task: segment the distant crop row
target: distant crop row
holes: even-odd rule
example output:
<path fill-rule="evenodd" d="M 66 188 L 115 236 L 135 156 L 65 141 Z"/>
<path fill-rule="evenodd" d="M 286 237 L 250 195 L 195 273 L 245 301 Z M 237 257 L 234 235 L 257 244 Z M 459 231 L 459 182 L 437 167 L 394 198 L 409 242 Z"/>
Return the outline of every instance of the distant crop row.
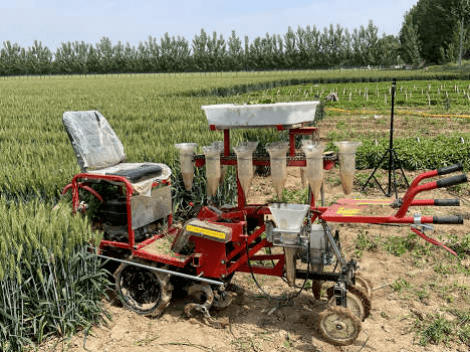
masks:
<path fill-rule="evenodd" d="M 395 97 L 395 106 L 402 111 L 408 108 L 419 108 L 430 114 L 451 113 L 466 115 L 470 104 L 470 83 L 465 80 L 453 80 L 445 81 L 432 79 L 409 82 L 399 79 L 396 86 Z M 329 104 L 331 107 L 350 110 L 356 110 L 365 109 L 381 111 L 389 111 L 391 106 L 391 95 L 392 87 L 391 80 L 374 83 L 329 83 L 294 86 L 269 90 L 262 94 L 276 98 L 280 96 L 283 98 L 288 95 L 324 99 L 331 93 L 336 93 L 340 101 Z"/>
<path fill-rule="evenodd" d="M 313 83 L 290 87 L 282 84 L 341 78 L 341 71 L 325 72 L 307 71 L 254 74 L 193 74 L 169 75 L 65 77 L 18 79 L 9 79 L 2 82 L 2 98 L 0 102 L 0 145 L 2 152 L 0 167 L 0 193 L 11 199 L 30 199 L 38 196 L 45 200 L 56 198 L 60 190 L 78 170 L 72 150 L 61 122 L 63 111 L 97 109 L 108 119 L 124 143 L 129 161 L 145 160 L 172 163 L 176 152 L 171 145 L 177 142 L 195 142 L 201 145 L 223 138 L 221 133 L 209 131 L 201 105 L 229 102 L 244 103 L 254 100 L 289 101 L 324 99 L 329 92 L 336 92 L 341 100 L 326 106 L 352 110 L 365 108 L 389 113 L 391 81 L 377 83 Z M 406 81 L 404 76 L 397 82 L 396 109 L 412 109 L 418 107 L 420 111 L 440 113 L 468 114 L 469 81 Z M 225 89 L 228 94 L 231 86 L 245 87 L 224 97 L 214 92 Z M 233 143 L 245 137 L 247 131 L 233 132 Z M 352 71 L 343 75 L 358 78 L 362 72 Z M 429 106 L 428 94 L 438 102 Z M 252 90 L 262 86 L 270 89 L 257 92 Z M 267 130 L 260 135 L 272 135 Z"/>

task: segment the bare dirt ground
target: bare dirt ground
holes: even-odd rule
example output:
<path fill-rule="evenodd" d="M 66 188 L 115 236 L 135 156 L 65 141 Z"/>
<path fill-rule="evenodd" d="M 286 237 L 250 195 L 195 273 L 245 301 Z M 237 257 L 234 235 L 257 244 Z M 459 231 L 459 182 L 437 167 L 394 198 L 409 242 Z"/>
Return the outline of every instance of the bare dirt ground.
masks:
<path fill-rule="evenodd" d="M 235 296 L 232 304 L 223 311 L 211 311 L 213 319 L 209 321 L 199 317 L 187 319 L 184 315 L 185 298 L 174 297 L 171 304 L 159 319 L 151 319 L 138 315 L 116 304 L 104 302 L 106 309 L 112 317 L 107 323 L 94 327 L 86 337 L 82 331 L 71 339 L 48 344 L 47 350 L 82 352 L 87 351 L 315 351 L 329 352 L 338 351 L 358 352 L 377 351 L 470 351 L 469 346 L 455 341 L 437 344 L 419 345 L 419 337 L 415 325 L 429 315 L 439 314 L 452 319 L 446 308 L 451 306 L 457 309 L 468 307 L 468 276 L 455 272 L 436 272 L 441 261 L 453 265 L 457 259 L 451 259 L 442 248 L 431 248 L 428 256 L 421 256 L 407 252 L 396 255 L 385 249 L 384 244 L 391 235 L 406 239 L 411 233 L 409 226 L 399 227 L 353 224 L 332 225 L 340 231 L 343 250 L 349 258 L 357 258 L 360 266 L 360 272 L 373 283 L 373 295 L 371 316 L 362 323 L 362 330 L 357 340 L 351 346 L 339 347 L 330 345 L 319 338 L 316 321 L 318 314 L 326 308 L 327 303 L 325 295 L 318 302 L 313 296 L 310 288 L 306 288 L 299 296 L 287 302 L 279 302 L 265 298 L 255 285 L 250 275 L 237 273 L 233 282 L 244 288 L 244 293 Z M 326 205 L 343 196 L 337 169 L 325 172 Z M 469 214 L 470 202 L 461 193 L 461 207 L 415 208 L 424 215 Z M 273 194 L 269 178 L 256 178 L 251 189 L 250 201 L 263 202 Z M 292 294 L 297 289 L 291 289 L 279 278 L 256 277 L 266 291 L 273 295 Z M 461 237 L 468 233 L 468 223 L 462 226 L 450 225 L 438 225 L 430 236 L 437 238 L 439 234 L 454 234 Z M 294 193 L 300 186 L 299 169 L 290 169 L 286 187 Z M 358 193 L 359 185 L 355 184 L 355 191 L 350 197 L 384 199 L 377 187 L 371 188 L 366 195 Z M 419 198 L 454 198 L 457 194 L 440 188 Z M 394 214 L 393 209 L 381 206 L 377 215 Z M 371 171 L 360 171 L 357 179 L 366 177 Z M 462 289 L 442 291 L 440 287 L 459 287 Z M 416 246 L 424 245 L 423 239 L 416 239 Z M 467 258 L 463 265 L 470 265 Z M 426 292 L 420 295 L 416 292 Z"/>

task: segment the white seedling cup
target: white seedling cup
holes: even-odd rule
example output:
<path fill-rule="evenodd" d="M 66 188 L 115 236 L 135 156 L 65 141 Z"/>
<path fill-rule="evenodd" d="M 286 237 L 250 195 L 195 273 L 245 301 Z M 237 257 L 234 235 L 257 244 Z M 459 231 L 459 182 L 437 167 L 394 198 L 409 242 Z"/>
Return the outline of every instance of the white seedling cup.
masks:
<path fill-rule="evenodd" d="M 363 143 L 359 142 L 341 141 L 333 143 L 340 149 L 338 155 L 340 166 L 340 175 L 343 191 L 345 195 L 352 193 L 355 169 L 356 149 Z"/>
<path fill-rule="evenodd" d="M 180 166 L 184 184 L 187 191 L 190 191 L 192 187 L 194 176 L 194 166 L 193 161 L 194 151 L 198 145 L 195 143 L 180 143 L 174 145 L 180 152 Z"/>
<path fill-rule="evenodd" d="M 237 156 L 237 166 L 238 178 L 244 192 L 246 198 L 248 195 L 249 188 L 254 175 L 253 170 L 253 154 L 257 148 L 258 142 L 242 142 L 238 144 L 238 146 L 233 148 Z"/>
<path fill-rule="evenodd" d="M 221 155 L 223 155 L 224 151 L 224 142 L 222 141 L 214 141 L 211 145 L 218 149 Z M 221 165 L 221 170 L 220 185 L 223 185 L 228 166 L 226 165 Z"/>
<path fill-rule="evenodd" d="M 287 171 L 286 160 L 287 162 L 286 154 L 289 148 L 288 143 L 284 142 L 280 142 L 276 143 L 272 143 L 265 146 L 270 156 L 271 172 L 271 176 L 273 184 L 277 193 L 278 199 L 282 199 L 282 193 L 287 176 Z"/>
<path fill-rule="evenodd" d="M 219 148 L 213 145 L 209 146 L 203 146 L 203 152 L 205 155 L 206 177 L 207 183 L 207 194 L 209 198 L 213 197 L 216 194 L 218 186 L 220 182 L 221 175 L 220 154 Z"/>
<path fill-rule="evenodd" d="M 320 196 L 320 192 L 323 181 L 323 154 L 325 147 L 323 144 L 311 144 L 303 143 L 302 149 L 306 157 L 306 161 L 305 176 L 313 194 L 315 200 L 318 200 Z"/>

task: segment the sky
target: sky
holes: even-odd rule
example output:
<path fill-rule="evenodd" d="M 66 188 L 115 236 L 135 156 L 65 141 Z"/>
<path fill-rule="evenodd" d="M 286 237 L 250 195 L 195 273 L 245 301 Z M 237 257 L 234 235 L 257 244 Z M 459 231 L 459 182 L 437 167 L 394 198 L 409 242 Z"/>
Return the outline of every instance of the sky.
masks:
<path fill-rule="evenodd" d="M 331 24 L 338 25 L 351 31 L 362 26 L 366 27 L 371 19 L 378 28 L 380 34 L 397 35 L 402 25 L 404 16 L 419 0 L 268 0 L 238 0 L 234 1 L 216 0 L 136 0 L 129 1 L 118 0 L 0 0 L 0 48 L 6 40 L 24 47 L 29 47 L 37 40 L 54 51 L 61 43 L 79 41 L 95 44 L 103 37 L 109 37 L 114 45 L 119 41 L 135 46 L 147 40 L 149 36 L 159 39 L 167 32 L 171 36 L 183 36 L 190 42 L 203 29 L 210 34 L 215 31 L 227 40 L 233 29 L 242 40 L 247 35 L 250 41 L 259 36 L 285 34 L 289 26 L 293 28 L 310 26 L 322 30 Z"/>

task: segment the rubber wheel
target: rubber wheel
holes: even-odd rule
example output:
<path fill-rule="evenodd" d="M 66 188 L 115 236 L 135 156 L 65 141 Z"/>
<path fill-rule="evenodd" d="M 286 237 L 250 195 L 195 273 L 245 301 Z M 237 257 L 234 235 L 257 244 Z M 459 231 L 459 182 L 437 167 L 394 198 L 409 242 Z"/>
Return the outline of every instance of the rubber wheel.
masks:
<path fill-rule="evenodd" d="M 359 289 L 354 286 L 348 286 L 347 290 L 347 303 L 348 307 L 352 313 L 356 315 L 362 322 L 370 315 L 371 307 L 371 301 L 367 295 L 363 291 Z M 334 296 L 334 289 L 335 288 L 331 287 L 327 289 L 328 304 L 331 306 L 336 306 L 336 300 Z"/>
<path fill-rule="evenodd" d="M 126 308 L 141 315 L 153 317 L 161 315 L 170 302 L 172 290 L 172 286 L 169 282 L 169 275 L 159 273 L 152 270 L 139 267 L 129 264 L 121 264 L 115 273 L 115 283 L 118 296 Z"/>
<path fill-rule="evenodd" d="M 232 303 L 233 299 L 232 295 L 228 292 L 224 292 L 219 294 L 218 292 L 214 292 L 214 300 L 212 306 L 213 307 L 218 310 L 221 310 L 226 308 Z"/>
<path fill-rule="evenodd" d="M 356 273 L 355 276 L 355 287 L 363 291 L 368 297 L 371 300 L 373 296 L 373 288 L 372 284 L 370 280 L 366 278 L 361 274 Z"/>
<path fill-rule="evenodd" d="M 319 314 L 318 319 L 318 327 L 321 338 L 332 345 L 341 346 L 346 346 L 352 344 L 358 336 L 361 330 L 361 321 L 347 308 L 339 306 L 331 306 Z"/>

